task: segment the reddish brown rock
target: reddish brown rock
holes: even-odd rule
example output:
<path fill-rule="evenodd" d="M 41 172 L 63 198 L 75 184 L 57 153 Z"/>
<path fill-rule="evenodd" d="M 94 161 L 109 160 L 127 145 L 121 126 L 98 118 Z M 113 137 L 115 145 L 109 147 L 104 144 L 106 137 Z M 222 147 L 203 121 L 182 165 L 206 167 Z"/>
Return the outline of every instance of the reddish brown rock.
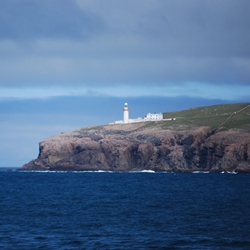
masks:
<path fill-rule="evenodd" d="M 146 123 L 140 123 L 136 124 L 112 125 L 105 126 L 101 129 L 87 129 L 53 136 L 43 141 L 39 144 L 39 154 L 38 158 L 24 165 L 20 170 L 62 170 L 71 171 L 75 170 L 79 171 L 94 170 L 117 171 L 133 171 L 148 170 L 178 172 L 208 171 L 213 172 L 232 171 L 244 173 L 250 173 L 250 133 L 233 131 L 234 130 L 215 132 L 209 127 L 202 127 L 191 130 L 175 131 L 165 130 L 155 127 L 144 127 Z"/>

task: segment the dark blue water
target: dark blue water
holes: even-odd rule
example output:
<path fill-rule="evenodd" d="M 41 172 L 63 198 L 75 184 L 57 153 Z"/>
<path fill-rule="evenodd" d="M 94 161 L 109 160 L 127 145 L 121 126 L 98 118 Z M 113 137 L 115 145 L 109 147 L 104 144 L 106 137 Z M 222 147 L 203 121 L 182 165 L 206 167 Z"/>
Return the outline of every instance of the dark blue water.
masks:
<path fill-rule="evenodd" d="M 0 174 L 0 206 L 1 212 L 0 223 L 0 249 L 250 249 L 250 175 L 218 174 L 181 174 L 153 173 L 51 173 L 27 172 L 2 172 Z"/>

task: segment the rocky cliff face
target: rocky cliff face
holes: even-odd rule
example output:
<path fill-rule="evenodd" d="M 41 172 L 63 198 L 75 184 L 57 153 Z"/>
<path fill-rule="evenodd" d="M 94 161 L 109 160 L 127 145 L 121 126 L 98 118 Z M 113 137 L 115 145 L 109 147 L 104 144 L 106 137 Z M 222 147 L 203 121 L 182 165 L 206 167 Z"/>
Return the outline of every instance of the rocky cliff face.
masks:
<path fill-rule="evenodd" d="M 39 154 L 38 158 L 24 165 L 20 170 L 64 170 L 71 171 L 75 170 L 79 171 L 94 170 L 117 171 L 135 171 L 146 170 L 178 172 L 208 171 L 212 172 L 233 171 L 245 173 L 250 172 L 250 133 L 231 131 L 223 131 L 215 133 L 208 127 L 201 127 L 191 130 L 174 131 L 161 129 L 156 127 L 145 126 L 145 122 L 136 124 L 112 125 L 105 126 L 101 129 L 87 129 L 53 136 L 43 141 L 39 144 Z"/>

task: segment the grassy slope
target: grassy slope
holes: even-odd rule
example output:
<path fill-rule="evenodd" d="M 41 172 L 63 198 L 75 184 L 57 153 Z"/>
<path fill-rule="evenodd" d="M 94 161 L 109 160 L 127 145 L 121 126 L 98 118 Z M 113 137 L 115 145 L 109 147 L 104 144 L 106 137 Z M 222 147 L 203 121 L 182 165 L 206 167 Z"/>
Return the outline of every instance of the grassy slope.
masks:
<path fill-rule="evenodd" d="M 239 129 L 244 130 L 250 132 L 250 103 L 242 103 L 238 104 L 226 104 L 210 106 L 193 108 L 192 109 L 175 112 L 164 113 L 164 118 L 171 118 L 175 117 L 177 121 L 163 121 L 162 127 L 166 129 L 177 129 L 183 126 L 190 128 L 198 126 L 210 126 L 217 130 L 222 124 L 223 129 Z M 223 123 L 228 119 L 228 120 L 224 125 Z M 244 110 L 241 109 L 245 108 Z M 238 111 L 242 110 L 241 112 Z M 233 113 L 236 112 L 236 114 Z"/>
<path fill-rule="evenodd" d="M 174 112 L 163 113 L 164 118 L 176 118 L 175 121 L 146 122 L 141 123 L 140 129 L 151 128 L 157 128 L 175 130 L 182 130 L 191 129 L 195 127 L 202 126 L 209 126 L 215 129 L 235 129 L 250 132 L 250 103 L 241 103 L 237 104 L 225 104 L 193 108 L 186 110 Z M 93 127 L 82 128 L 78 131 L 98 130 L 103 129 L 104 126 L 97 126 Z M 129 124 L 132 130 L 137 130 L 137 124 L 135 123 L 133 124 Z M 115 125 L 121 127 L 118 129 L 123 129 L 124 127 L 129 125 L 127 124 Z M 233 113 L 236 112 L 236 114 Z"/>

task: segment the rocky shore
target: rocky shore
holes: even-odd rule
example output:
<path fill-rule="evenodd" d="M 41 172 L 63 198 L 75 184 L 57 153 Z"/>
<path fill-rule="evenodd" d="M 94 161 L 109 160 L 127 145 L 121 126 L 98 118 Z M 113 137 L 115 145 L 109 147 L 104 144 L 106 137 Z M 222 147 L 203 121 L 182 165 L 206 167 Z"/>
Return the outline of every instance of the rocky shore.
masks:
<path fill-rule="evenodd" d="M 177 172 L 191 172 L 198 171 L 221 172 L 226 171 L 242 173 L 250 173 L 250 133 L 246 132 L 231 130 L 217 132 L 208 127 L 198 127 L 191 129 L 182 128 L 177 131 L 171 130 L 165 130 L 158 126 L 145 125 L 145 123 L 130 124 L 110 125 L 100 127 L 87 128 L 68 133 L 64 133 L 52 136 L 39 143 L 39 154 L 38 158 L 22 166 L 19 170 L 38 170 L 85 171 L 89 170 L 94 171 L 98 170 L 111 171 L 136 171 L 147 170 Z"/>

